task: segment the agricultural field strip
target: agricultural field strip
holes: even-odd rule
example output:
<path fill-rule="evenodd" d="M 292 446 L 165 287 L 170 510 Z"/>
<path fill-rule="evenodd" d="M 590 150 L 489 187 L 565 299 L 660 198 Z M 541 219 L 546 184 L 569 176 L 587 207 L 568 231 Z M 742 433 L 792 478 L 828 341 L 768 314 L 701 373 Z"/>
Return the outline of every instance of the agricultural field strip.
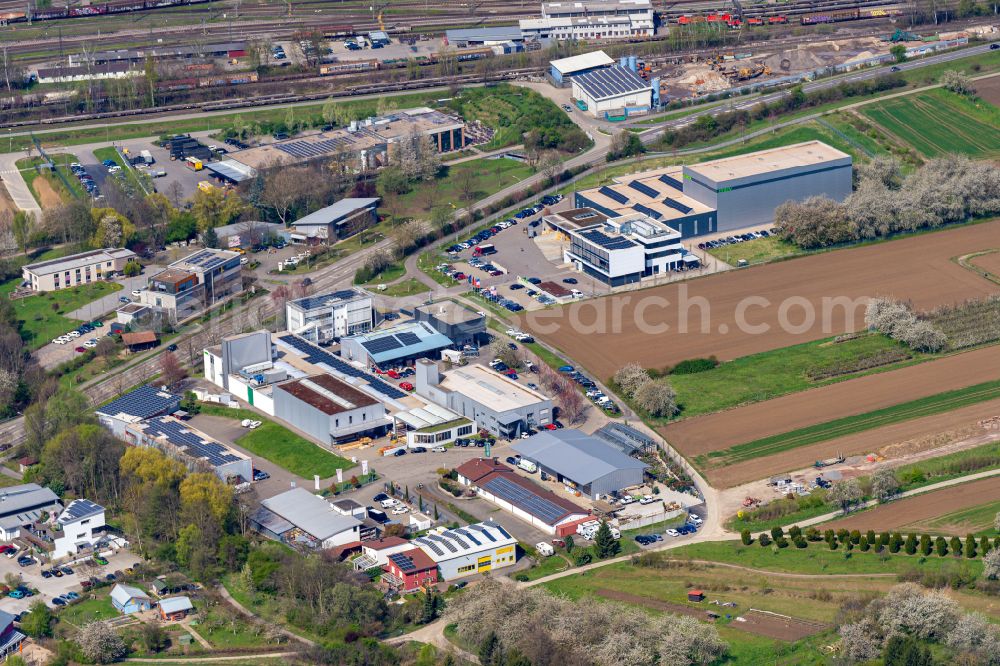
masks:
<path fill-rule="evenodd" d="M 847 248 L 641 290 L 519 316 L 518 324 L 604 380 L 631 360 L 649 368 L 660 368 L 687 359 L 713 356 L 726 360 L 798 344 L 863 327 L 862 309 L 847 317 L 844 308 L 835 308 L 824 318 L 824 299 L 860 299 L 886 293 L 911 302 L 916 310 L 928 310 L 941 305 L 1000 293 L 997 285 L 961 267 L 949 258 L 995 246 L 1000 230 L 1000 221 L 996 220 L 853 248 Z M 778 305 L 791 299 L 809 302 L 817 316 L 812 326 L 781 327 L 778 314 Z M 749 301 L 765 297 L 770 305 L 740 310 L 749 322 L 737 318 L 737 310 Z M 708 327 L 702 327 L 702 315 L 707 310 Z M 690 330 L 678 333 L 685 318 Z M 637 322 L 647 322 L 645 332 Z M 692 303 L 708 303 L 704 309 Z M 569 313 L 577 313 L 575 323 Z"/>
<path fill-rule="evenodd" d="M 1000 482 L 993 476 L 964 484 L 954 485 L 945 489 L 928 492 L 898 500 L 824 524 L 825 529 L 873 529 L 880 531 L 899 528 L 929 517 L 941 516 L 954 511 L 958 511 L 990 502 L 1000 501 Z"/>
<path fill-rule="evenodd" d="M 809 427 L 749 442 L 722 450 L 709 453 L 708 458 L 722 458 L 722 462 L 713 460 L 713 464 L 727 464 L 775 453 L 805 445 L 817 443 L 899 422 L 936 414 L 1000 397 L 1000 380 L 998 380 L 931 396 L 870 412 L 817 424 Z"/>
<path fill-rule="evenodd" d="M 917 521 L 902 527 L 917 531 L 931 532 L 937 531 L 964 536 L 969 533 L 985 534 L 996 534 L 994 527 L 995 514 L 1000 513 L 1000 501 L 995 501 L 982 504 L 963 510 L 948 513 L 926 520 Z"/>
<path fill-rule="evenodd" d="M 1000 348 L 993 346 L 957 353 L 927 362 L 835 383 L 730 410 L 683 420 L 660 429 L 661 433 L 684 455 L 695 456 L 723 450 L 775 436 L 785 436 L 796 431 L 848 417 L 856 417 L 887 408 L 894 408 L 919 399 L 940 397 L 949 392 L 997 381 L 997 368 L 1000 363 Z M 988 396 L 977 397 L 976 402 L 988 400 Z"/>

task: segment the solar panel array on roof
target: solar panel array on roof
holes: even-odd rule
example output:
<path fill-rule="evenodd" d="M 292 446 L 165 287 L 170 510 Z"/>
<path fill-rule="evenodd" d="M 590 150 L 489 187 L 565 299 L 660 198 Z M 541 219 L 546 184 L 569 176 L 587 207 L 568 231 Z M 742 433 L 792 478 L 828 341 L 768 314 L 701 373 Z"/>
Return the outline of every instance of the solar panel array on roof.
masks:
<path fill-rule="evenodd" d="M 415 334 L 411 332 L 403 332 L 395 335 L 396 339 L 401 343 L 406 346 L 418 344 L 421 342 L 421 339 Z"/>
<path fill-rule="evenodd" d="M 316 142 L 294 141 L 285 143 L 275 144 L 275 148 L 295 157 L 306 159 L 329 154 L 337 151 L 343 147 L 353 142 L 352 138 L 345 136 Z"/>
<path fill-rule="evenodd" d="M 599 189 L 599 193 L 600 193 L 622 204 L 628 203 L 629 199 L 622 194 L 614 190 L 607 186 L 604 186 Z"/>
<path fill-rule="evenodd" d="M 372 389 L 393 399 L 400 399 L 406 397 L 406 393 L 367 373 L 357 369 L 331 353 L 304 340 L 292 334 L 287 334 L 277 339 L 303 353 L 303 359 L 312 364 L 323 363 L 346 376 L 364 379 Z"/>
<path fill-rule="evenodd" d="M 400 348 L 404 346 L 392 335 L 383 337 L 371 339 L 360 343 L 372 354 L 376 354 Z"/>
<path fill-rule="evenodd" d="M 659 175 L 659 180 L 672 187 L 679 190 L 683 190 L 683 184 L 678 180 L 666 174 Z"/>
<path fill-rule="evenodd" d="M 388 559 L 392 561 L 397 567 L 401 571 L 405 573 L 416 569 L 416 568 L 411 558 L 401 553 L 390 554 Z"/>
<path fill-rule="evenodd" d="M 477 546 L 481 546 L 482 544 L 479 540 L 474 537 L 471 533 L 464 529 L 459 528 L 452 531 L 456 533 L 461 534 L 464 536 Z"/>
<path fill-rule="evenodd" d="M 628 186 L 652 198 L 657 198 L 660 194 L 657 190 L 637 180 L 634 180 L 628 183 Z"/>
<path fill-rule="evenodd" d="M 294 304 L 306 310 L 310 310 L 324 306 L 330 303 L 354 298 L 361 295 L 353 290 L 341 290 L 335 292 L 319 296 L 307 297 L 293 301 Z"/>
<path fill-rule="evenodd" d="M 143 419 L 149 418 L 164 413 L 179 402 L 179 397 L 150 385 L 145 385 L 130 392 L 104 406 L 97 409 L 99 413 L 115 416 L 121 414 Z"/>
<path fill-rule="evenodd" d="M 206 270 L 210 270 L 225 262 L 226 258 L 220 256 L 209 250 L 202 250 L 189 257 L 183 259 L 184 263 L 201 267 Z"/>
<path fill-rule="evenodd" d="M 582 74 L 574 78 L 574 83 L 579 85 L 588 95 L 597 100 L 601 100 L 639 92 L 646 90 L 651 90 L 651 85 L 629 69 L 618 66 L 614 66 L 609 68 L 599 69 Z"/>
<path fill-rule="evenodd" d="M 473 524 L 468 526 L 469 529 L 475 529 L 492 542 L 496 541 L 495 537 L 486 530 L 482 525 L 478 524 Z"/>
<path fill-rule="evenodd" d="M 644 205 L 640 204 L 636 204 L 631 207 L 637 211 L 647 215 L 652 218 L 658 220 L 662 218 L 662 214 Z"/>
<path fill-rule="evenodd" d="M 71 520 L 98 513 L 104 510 L 102 507 L 87 499 L 77 499 L 70 503 L 63 512 L 59 515 L 59 522 L 64 522 Z"/>
<path fill-rule="evenodd" d="M 567 510 L 500 475 L 486 482 L 484 486 L 490 493 L 521 508 L 549 524 L 554 524 L 567 514 Z"/>
<path fill-rule="evenodd" d="M 444 556 L 444 551 L 433 541 L 426 537 L 421 537 L 413 540 L 415 542 L 424 545 L 431 549 L 436 555 L 440 556 Z"/>
<path fill-rule="evenodd" d="M 194 458 L 206 460 L 210 464 L 217 467 L 229 463 L 242 461 L 244 458 L 239 457 L 220 443 L 212 440 L 206 440 L 186 427 L 182 423 L 162 417 L 148 422 L 145 433 L 153 437 L 164 437 L 170 444 L 185 449 L 185 453 Z"/>
<path fill-rule="evenodd" d="M 625 249 L 636 246 L 636 243 L 624 237 L 610 237 L 599 231 L 595 230 L 583 231 L 580 235 L 595 244 L 603 248 L 610 250 L 616 250 Z"/>
<path fill-rule="evenodd" d="M 677 210 L 682 213 L 686 214 L 693 210 L 692 208 L 676 200 L 669 197 L 665 197 L 663 201 L 664 204 L 673 209 Z"/>
<path fill-rule="evenodd" d="M 445 533 L 453 539 L 464 549 L 468 549 L 470 548 L 469 544 L 462 539 L 459 532 L 452 530 Z"/>
<path fill-rule="evenodd" d="M 493 526 L 506 538 L 510 539 L 513 538 L 500 524 L 494 524 Z"/>
<path fill-rule="evenodd" d="M 433 534 L 429 534 L 425 537 L 439 543 L 449 550 L 452 553 L 457 553 L 458 551 L 454 545 L 448 540 L 439 535 Z"/>

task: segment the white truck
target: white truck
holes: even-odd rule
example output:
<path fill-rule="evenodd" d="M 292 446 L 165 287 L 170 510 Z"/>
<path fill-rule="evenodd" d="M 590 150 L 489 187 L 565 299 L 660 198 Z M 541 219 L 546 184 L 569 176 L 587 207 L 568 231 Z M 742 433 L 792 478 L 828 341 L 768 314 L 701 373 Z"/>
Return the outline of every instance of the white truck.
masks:
<path fill-rule="evenodd" d="M 529 473 L 534 473 L 538 470 L 537 464 L 531 461 L 524 458 L 522 458 L 518 461 L 517 465 L 519 468 Z"/>
<path fill-rule="evenodd" d="M 140 151 L 140 156 L 144 164 L 148 166 L 152 165 L 155 161 L 149 149 Z"/>
<path fill-rule="evenodd" d="M 554 549 L 552 545 L 546 542 L 540 542 L 535 545 L 535 549 L 538 554 L 544 557 L 548 557 L 554 555 Z"/>

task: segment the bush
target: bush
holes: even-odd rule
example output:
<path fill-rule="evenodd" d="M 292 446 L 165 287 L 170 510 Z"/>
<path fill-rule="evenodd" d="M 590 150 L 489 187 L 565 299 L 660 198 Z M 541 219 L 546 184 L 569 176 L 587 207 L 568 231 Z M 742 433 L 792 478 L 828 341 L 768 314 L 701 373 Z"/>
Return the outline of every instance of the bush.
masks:
<path fill-rule="evenodd" d="M 683 360 L 675 365 L 671 369 L 669 374 L 681 375 L 690 374 L 694 374 L 714 369 L 720 364 L 715 355 L 708 358 L 699 358 Z"/>

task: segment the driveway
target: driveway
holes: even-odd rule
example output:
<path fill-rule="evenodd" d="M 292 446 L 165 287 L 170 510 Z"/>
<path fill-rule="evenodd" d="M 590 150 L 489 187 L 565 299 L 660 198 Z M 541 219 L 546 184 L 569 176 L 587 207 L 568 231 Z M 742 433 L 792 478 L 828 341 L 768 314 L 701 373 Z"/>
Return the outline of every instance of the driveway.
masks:
<path fill-rule="evenodd" d="M 45 601 L 50 607 L 55 607 L 51 600 L 70 591 L 82 592 L 81 582 L 92 576 L 101 576 L 133 566 L 141 561 L 140 557 L 126 550 L 122 550 L 108 557 L 109 564 L 105 566 L 70 564 L 75 573 L 61 577 L 42 578 L 41 573 L 42 569 L 48 569 L 52 566 L 47 563 L 41 564 L 37 563 L 23 568 L 18 565 L 16 558 L 0 557 L 0 579 L 11 573 L 20 575 L 25 583 L 32 588 L 39 590 L 39 594 L 30 598 L 16 599 L 9 597 L 0 598 L 0 610 L 12 613 L 17 613 L 27 609 L 38 599 Z"/>

